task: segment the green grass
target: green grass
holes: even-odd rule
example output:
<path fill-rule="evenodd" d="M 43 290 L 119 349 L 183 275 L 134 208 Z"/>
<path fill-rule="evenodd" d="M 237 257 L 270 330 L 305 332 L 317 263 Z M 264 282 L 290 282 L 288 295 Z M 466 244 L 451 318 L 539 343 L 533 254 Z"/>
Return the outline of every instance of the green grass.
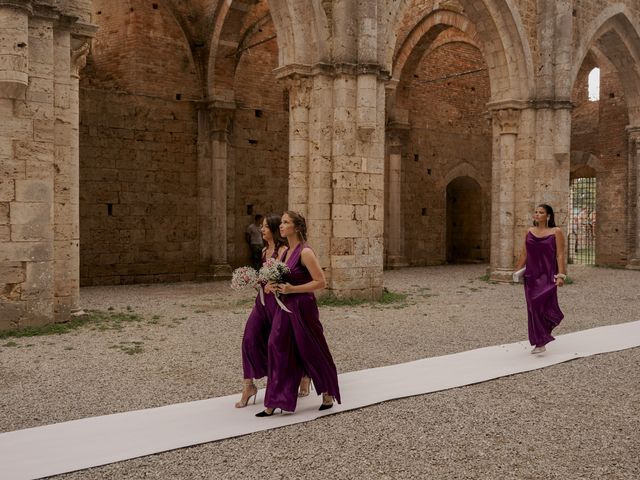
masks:
<path fill-rule="evenodd" d="M 36 327 L 29 327 L 22 329 L 0 331 L 0 339 L 11 338 L 18 338 L 66 334 L 85 326 L 89 326 L 96 330 L 102 331 L 109 330 L 118 330 L 122 329 L 124 324 L 128 323 L 141 321 L 142 317 L 134 313 L 92 311 L 88 311 L 86 315 L 75 317 L 66 322 L 50 324 Z"/>
<path fill-rule="evenodd" d="M 372 300 L 357 298 L 340 298 L 330 294 L 324 296 L 318 299 L 318 305 L 321 306 L 342 307 L 349 306 L 374 305 L 399 305 L 406 306 L 407 294 L 392 292 L 385 288 L 380 299 L 376 300 Z"/>

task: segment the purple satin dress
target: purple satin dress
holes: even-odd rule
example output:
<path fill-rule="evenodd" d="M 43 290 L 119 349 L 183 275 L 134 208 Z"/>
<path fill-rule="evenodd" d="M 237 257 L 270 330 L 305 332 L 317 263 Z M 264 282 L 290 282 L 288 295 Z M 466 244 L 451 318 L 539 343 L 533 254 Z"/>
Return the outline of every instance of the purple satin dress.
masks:
<path fill-rule="evenodd" d="M 273 317 L 278 307 L 276 303 L 274 294 L 264 294 L 265 305 L 262 305 L 259 294 L 257 295 L 254 306 L 250 314 L 246 323 L 242 341 L 242 354 L 243 374 L 245 379 L 261 378 L 267 375 L 268 359 L 268 354 L 267 345 Z M 276 248 L 271 258 L 277 258 L 277 250 Z M 265 263 L 266 259 L 263 253 L 262 263 Z"/>
<path fill-rule="evenodd" d="M 556 256 L 556 239 L 554 234 L 543 237 L 537 237 L 529 232 L 526 239 L 526 248 L 527 256 L 524 277 L 524 285 L 528 314 L 528 334 L 531 345 L 541 347 L 554 340 L 551 332 L 560 323 L 564 316 L 559 306 L 554 276 L 558 272 Z"/>
<path fill-rule="evenodd" d="M 312 378 L 317 394 L 327 393 L 335 397 L 336 401 L 340 404 L 340 395 L 336 368 L 323 333 L 323 328 L 319 320 L 319 314 L 315 296 L 312 292 L 281 295 L 280 297 L 291 313 L 284 312 L 279 306 L 273 319 L 268 345 L 269 358 L 268 379 L 264 403 L 267 408 L 280 408 L 287 411 L 295 411 L 298 397 L 298 387 L 304 372 Z M 310 273 L 301 263 L 301 252 L 306 245 L 299 244 L 291 253 L 286 262 L 291 271 L 284 280 L 293 285 L 305 284 L 312 280 Z"/>

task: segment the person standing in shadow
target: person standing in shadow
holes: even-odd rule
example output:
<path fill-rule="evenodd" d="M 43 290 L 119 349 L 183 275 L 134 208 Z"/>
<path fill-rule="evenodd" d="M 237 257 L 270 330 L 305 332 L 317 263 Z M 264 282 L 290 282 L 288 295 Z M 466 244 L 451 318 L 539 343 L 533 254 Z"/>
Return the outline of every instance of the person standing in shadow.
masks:
<path fill-rule="evenodd" d="M 264 243 L 261 229 L 263 218 L 261 214 L 256 214 L 254 218 L 254 222 L 247 227 L 245 234 L 245 238 L 250 247 L 251 257 L 251 266 L 258 271 L 262 265 L 262 252 L 264 247 Z"/>

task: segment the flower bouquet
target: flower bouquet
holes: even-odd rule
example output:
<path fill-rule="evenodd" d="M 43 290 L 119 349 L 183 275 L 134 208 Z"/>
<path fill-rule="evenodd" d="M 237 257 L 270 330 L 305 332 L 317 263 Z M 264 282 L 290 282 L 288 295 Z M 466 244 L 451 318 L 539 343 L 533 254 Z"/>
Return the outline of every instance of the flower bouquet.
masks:
<path fill-rule="evenodd" d="M 258 273 L 254 268 L 246 266 L 244 267 L 240 267 L 233 271 L 231 282 L 231 288 L 235 290 L 242 290 L 249 287 L 254 288 L 259 292 L 262 305 L 265 305 L 263 291 L 260 285 L 260 281 Z"/>
<path fill-rule="evenodd" d="M 284 275 L 290 272 L 289 267 L 282 261 L 270 258 L 265 263 L 258 273 L 258 281 L 263 284 L 270 283 L 282 283 L 284 279 Z M 276 301 L 283 310 L 289 313 L 292 313 L 281 301 L 277 292 L 274 292 Z"/>

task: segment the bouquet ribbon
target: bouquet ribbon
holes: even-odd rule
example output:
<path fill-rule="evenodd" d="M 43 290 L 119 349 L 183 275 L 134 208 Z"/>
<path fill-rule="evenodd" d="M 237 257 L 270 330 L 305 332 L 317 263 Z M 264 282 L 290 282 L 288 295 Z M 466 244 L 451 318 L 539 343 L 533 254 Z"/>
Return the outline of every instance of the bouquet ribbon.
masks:
<path fill-rule="evenodd" d="M 282 302 L 280 299 L 278 294 L 276 292 L 275 297 L 276 301 L 278 305 L 279 305 L 281 309 L 289 313 L 292 313 Z"/>
<path fill-rule="evenodd" d="M 265 306 L 264 292 L 262 287 L 260 286 L 255 287 L 258 289 L 259 293 L 260 300 L 262 305 Z"/>

